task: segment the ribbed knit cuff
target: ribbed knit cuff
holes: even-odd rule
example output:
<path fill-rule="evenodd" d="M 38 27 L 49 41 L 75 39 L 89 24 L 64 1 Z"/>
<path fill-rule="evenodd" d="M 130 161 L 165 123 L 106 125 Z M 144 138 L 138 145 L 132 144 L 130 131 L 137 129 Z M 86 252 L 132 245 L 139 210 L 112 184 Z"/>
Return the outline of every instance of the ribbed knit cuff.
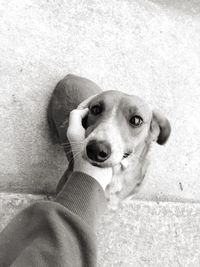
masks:
<path fill-rule="evenodd" d="M 84 220 L 93 228 L 94 228 L 98 221 L 100 216 L 102 215 L 105 209 L 106 205 L 106 200 L 104 191 L 100 184 L 92 177 L 85 173 L 79 172 L 73 172 L 69 179 L 64 186 L 60 193 L 56 196 L 56 201 L 63 205 L 74 213 L 81 217 Z"/>

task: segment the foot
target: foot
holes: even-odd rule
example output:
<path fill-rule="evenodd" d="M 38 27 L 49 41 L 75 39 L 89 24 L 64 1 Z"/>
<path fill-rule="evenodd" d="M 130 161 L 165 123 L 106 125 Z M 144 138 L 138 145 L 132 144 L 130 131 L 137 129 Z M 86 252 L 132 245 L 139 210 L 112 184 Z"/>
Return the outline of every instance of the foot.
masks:
<path fill-rule="evenodd" d="M 82 102 L 93 95 L 101 93 L 102 89 L 93 82 L 87 79 L 70 74 L 63 78 L 56 86 L 51 97 L 48 108 L 48 120 L 52 135 L 57 143 L 60 143 L 63 147 L 65 151 L 69 164 L 68 168 L 62 177 L 58 185 L 58 190 L 60 190 L 67 180 L 73 170 L 73 155 L 71 151 L 71 147 L 66 135 L 68 127 L 69 117 L 70 112 L 78 106 Z"/>

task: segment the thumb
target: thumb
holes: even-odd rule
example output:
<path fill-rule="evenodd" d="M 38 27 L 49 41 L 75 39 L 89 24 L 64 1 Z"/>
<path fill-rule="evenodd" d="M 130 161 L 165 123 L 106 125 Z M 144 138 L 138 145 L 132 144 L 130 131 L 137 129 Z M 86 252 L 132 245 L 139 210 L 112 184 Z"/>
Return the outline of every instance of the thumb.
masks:
<path fill-rule="evenodd" d="M 87 114 L 89 109 L 87 108 L 83 109 L 75 109 L 70 112 L 69 121 L 69 125 L 67 133 L 67 138 L 68 136 L 69 141 L 79 141 L 80 139 L 82 140 L 85 136 L 85 130 L 82 125 L 82 121 L 83 119 Z"/>

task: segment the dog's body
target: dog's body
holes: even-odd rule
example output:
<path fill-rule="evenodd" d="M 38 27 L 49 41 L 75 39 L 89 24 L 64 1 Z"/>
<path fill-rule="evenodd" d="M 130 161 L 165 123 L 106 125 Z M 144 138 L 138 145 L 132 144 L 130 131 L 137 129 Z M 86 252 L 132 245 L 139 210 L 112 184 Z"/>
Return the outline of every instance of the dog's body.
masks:
<path fill-rule="evenodd" d="M 51 124 L 55 126 L 61 143 L 64 147 L 70 164 L 58 187 L 60 189 L 73 169 L 73 155 L 66 135 L 68 124 L 69 113 L 80 104 L 90 108 L 87 116 L 83 121 L 83 125 L 86 130 L 86 136 L 82 157 L 87 160 L 92 164 L 99 167 L 108 167 L 121 166 L 124 171 L 115 172 L 111 184 L 106 188 L 107 198 L 115 205 L 120 201 L 137 192 L 140 187 L 146 173 L 148 162 L 147 158 L 149 149 L 152 142 L 156 140 L 159 144 L 163 144 L 167 141 L 171 130 L 169 122 L 163 115 L 157 111 L 152 111 L 144 101 L 137 96 L 129 95 L 113 90 L 103 92 L 98 86 L 89 80 L 72 75 L 67 75 L 55 88 L 49 107 L 49 120 Z"/>

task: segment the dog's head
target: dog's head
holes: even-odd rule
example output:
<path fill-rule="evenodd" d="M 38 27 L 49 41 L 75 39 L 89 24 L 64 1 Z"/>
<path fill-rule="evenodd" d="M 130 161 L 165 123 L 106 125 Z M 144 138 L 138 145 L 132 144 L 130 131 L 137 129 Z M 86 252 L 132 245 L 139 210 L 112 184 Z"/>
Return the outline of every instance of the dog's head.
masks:
<path fill-rule="evenodd" d="M 123 199 L 138 191 L 145 174 L 147 165 L 146 157 L 151 143 L 155 140 L 158 144 L 162 145 L 166 142 L 170 134 L 171 129 L 170 124 L 166 117 L 156 110 L 152 111 L 148 105 L 143 100 L 136 96 L 123 93 L 115 90 L 103 92 L 85 101 L 84 105 L 89 108 L 89 113 L 82 123 L 86 130 L 86 137 L 82 156 L 93 165 L 100 167 L 113 167 L 121 163 L 122 169 L 124 165 L 123 177 L 119 177 L 117 173 L 110 185 L 107 189 L 108 195 L 114 194 L 116 198 Z"/>

